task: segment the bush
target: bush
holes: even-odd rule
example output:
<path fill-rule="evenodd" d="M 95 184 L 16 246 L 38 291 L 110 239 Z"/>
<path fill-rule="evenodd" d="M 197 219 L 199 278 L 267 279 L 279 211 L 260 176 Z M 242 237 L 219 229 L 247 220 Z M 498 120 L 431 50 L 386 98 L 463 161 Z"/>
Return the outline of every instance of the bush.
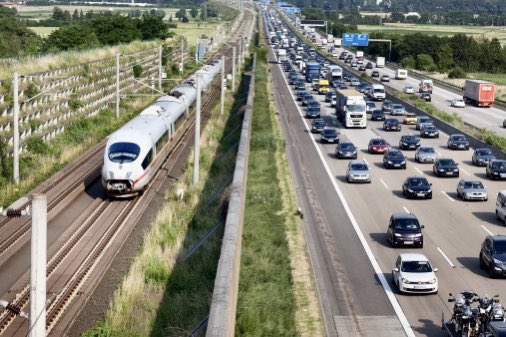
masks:
<path fill-rule="evenodd" d="M 425 54 L 419 54 L 416 59 L 416 69 L 426 71 L 431 71 L 435 69 L 436 67 L 433 59 L 431 55 Z"/>
<path fill-rule="evenodd" d="M 456 79 L 457 78 L 466 78 L 467 76 L 466 72 L 461 68 L 457 66 L 458 67 L 453 68 L 448 74 L 448 78 Z"/>
<path fill-rule="evenodd" d="M 34 136 L 28 138 L 27 143 L 27 150 L 32 153 L 41 155 L 46 154 L 50 152 L 50 149 L 48 145 L 41 139 Z"/>
<path fill-rule="evenodd" d="M 40 90 L 32 83 L 30 83 L 30 84 L 26 90 L 25 93 L 28 98 L 31 98 L 35 96 L 40 93 Z"/>
<path fill-rule="evenodd" d="M 134 77 L 137 78 L 139 78 L 141 75 L 143 71 L 143 69 L 141 65 L 134 65 L 133 68 Z"/>
<path fill-rule="evenodd" d="M 416 62 L 414 58 L 410 56 L 403 58 L 401 61 L 402 66 L 405 68 L 409 68 L 414 69 L 416 66 Z"/>
<path fill-rule="evenodd" d="M 75 110 L 83 106 L 83 102 L 75 97 L 70 98 L 70 99 L 68 103 L 69 107 L 73 110 Z"/>

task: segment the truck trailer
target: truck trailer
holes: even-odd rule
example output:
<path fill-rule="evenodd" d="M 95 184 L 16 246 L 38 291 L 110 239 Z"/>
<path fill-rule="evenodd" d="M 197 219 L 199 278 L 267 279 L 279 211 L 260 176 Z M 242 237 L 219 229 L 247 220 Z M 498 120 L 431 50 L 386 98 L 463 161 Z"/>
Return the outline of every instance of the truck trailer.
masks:
<path fill-rule="evenodd" d="M 464 94 L 463 98 L 466 104 L 472 104 L 479 107 L 489 107 L 493 106 L 495 98 L 495 84 L 486 81 L 478 80 L 466 80 L 464 88 Z"/>
<path fill-rule="evenodd" d="M 337 90 L 336 99 L 336 113 L 337 117 L 342 123 L 344 127 L 349 128 L 353 127 L 358 128 L 366 128 L 366 103 L 363 94 L 354 89 L 349 89 L 345 90 Z"/>
<path fill-rule="evenodd" d="M 306 82 L 311 83 L 313 79 L 319 79 L 320 75 L 320 64 L 317 62 L 309 62 L 305 63 L 305 70 Z"/>
<path fill-rule="evenodd" d="M 287 60 L 287 54 L 285 49 L 278 49 L 277 52 L 277 59 L 278 63 L 281 63 Z"/>
<path fill-rule="evenodd" d="M 380 56 L 376 57 L 376 66 L 377 68 L 381 68 L 385 67 L 385 57 L 378 57 Z"/>
<path fill-rule="evenodd" d="M 341 80 L 343 75 L 343 68 L 337 65 L 329 65 L 326 67 L 327 71 L 327 75 L 326 73 L 327 80 L 331 83 L 334 81 L 339 80 Z"/>

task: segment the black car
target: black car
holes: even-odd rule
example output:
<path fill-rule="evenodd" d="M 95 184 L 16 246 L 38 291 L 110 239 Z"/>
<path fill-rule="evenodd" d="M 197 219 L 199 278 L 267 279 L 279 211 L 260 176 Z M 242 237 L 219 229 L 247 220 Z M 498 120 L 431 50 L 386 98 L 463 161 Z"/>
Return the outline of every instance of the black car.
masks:
<path fill-rule="evenodd" d="M 390 243 L 394 247 L 403 245 L 406 246 L 416 246 L 422 248 L 423 246 L 423 236 L 422 229 L 424 226 L 420 224 L 416 216 L 411 213 L 395 213 L 390 217 L 387 233 L 387 237 Z"/>
<path fill-rule="evenodd" d="M 325 94 L 325 102 L 330 102 L 332 98 L 332 97 L 336 95 L 336 92 L 331 90 L 329 91 Z"/>
<path fill-rule="evenodd" d="M 375 70 L 374 69 L 371 73 L 371 77 L 378 77 L 380 76 L 379 71 Z"/>
<path fill-rule="evenodd" d="M 364 72 L 366 69 L 366 67 L 362 65 L 358 67 L 358 71 Z"/>
<path fill-rule="evenodd" d="M 495 159 L 497 160 L 492 160 L 487 164 L 486 171 L 487 178 L 494 180 L 497 179 L 506 179 L 506 160 L 499 160 Z"/>
<path fill-rule="evenodd" d="M 424 92 L 426 93 L 421 93 L 419 97 L 427 102 L 431 102 L 431 97 L 430 93 L 428 93 Z"/>
<path fill-rule="evenodd" d="M 449 149 L 458 150 L 469 150 L 469 146 L 470 146 L 469 142 L 463 134 L 451 134 L 447 142 L 447 145 Z"/>
<path fill-rule="evenodd" d="M 289 85 L 293 85 L 297 84 L 298 80 L 298 76 L 296 75 L 291 75 L 289 78 Z"/>
<path fill-rule="evenodd" d="M 320 102 L 316 101 L 318 100 L 313 99 L 313 100 L 308 101 L 308 105 L 306 106 L 311 107 L 318 107 L 319 109 L 320 105 Z"/>
<path fill-rule="evenodd" d="M 503 320 L 499 320 L 497 321 L 490 321 L 487 325 L 485 329 L 486 330 L 484 336 L 495 337 L 506 337 L 506 322 L 502 321 Z"/>
<path fill-rule="evenodd" d="M 399 150 L 390 148 L 384 153 L 383 162 L 383 166 L 386 168 L 395 168 L 406 169 L 406 158 L 403 153 Z"/>
<path fill-rule="evenodd" d="M 325 127 L 321 133 L 320 143 L 321 141 L 322 145 L 324 143 L 339 143 L 339 134 L 335 128 L 331 128 L 327 127 L 326 129 Z"/>
<path fill-rule="evenodd" d="M 506 276 L 506 235 L 488 235 L 483 242 L 481 246 L 480 255 L 479 253 L 480 268 L 487 269 L 491 278 L 498 276 Z"/>
<path fill-rule="evenodd" d="M 424 125 L 420 132 L 420 136 L 423 138 L 439 138 L 439 132 L 437 128 L 433 125 Z"/>
<path fill-rule="evenodd" d="M 373 64 L 371 62 L 367 62 L 366 67 L 366 69 L 372 69 L 373 68 Z"/>
<path fill-rule="evenodd" d="M 312 123 L 311 132 L 314 133 L 319 133 L 325 128 L 326 124 L 326 123 L 323 119 L 319 118 L 316 118 Z"/>
<path fill-rule="evenodd" d="M 385 119 L 385 115 L 383 111 L 379 109 L 373 109 L 371 113 L 371 120 L 374 121 L 384 121 Z"/>
<path fill-rule="evenodd" d="M 296 98 L 297 96 L 297 101 L 302 101 L 304 97 L 309 96 L 307 95 L 311 96 L 310 95 L 306 90 L 299 90 L 298 92 L 297 90 Z"/>
<path fill-rule="evenodd" d="M 400 123 L 397 119 L 393 118 L 388 118 L 387 120 L 386 118 L 383 124 L 383 129 L 386 131 L 401 131 L 401 125 Z"/>
<path fill-rule="evenodd" d="M 433 171 L 434 175 L 439 176 L 446 176 L 459 177 L 459 170 L 458 165 L 453 159 L 447 158 L 437 158 L 433 166 Z"/>
<path fill-rule="evenodd" d="M 399 149 L 416 150 L 420 145 L 420 139 L 417 137 L 413 135 L 402 135 L 399 142 Z"/>
<path fill-rule="evenodd" d="M 307 94 L 309 95 L 304 96 L 302 100 L 302 106 L 307 106 L 310 101 L 315 101 L 315 100 L 311 94 Z"/>
<path fill-rule="evenodd" d="M 432 192 L 431 185 L 425 177 L 412 176 L 407 178 L 404 182 L 402 188 L 403 195 L 407 198 L 419 198 L 432 199 Z"/>
<path fill-rule="evenodd" d="M 297 90 L 301 90 L 305 89 L 305 85 L 304 81 L 302 81 L 298 80 L 295 85 L 294 89 Z"/>
<path fill-rule="evenodd" d="M 321 117 L 320 112 L 320 106 L 308 106 L 306 110 L 306 117 L 309 118 L 319 118 Z"/>
<path fill-rule="evenodd" d="M 339 144 L 338 144 L 336 148 L 335 154 L 338 159 L 348 158 L 355 159 L 357 158 L 357 149 L 352 142 L 343 142 Z"/>

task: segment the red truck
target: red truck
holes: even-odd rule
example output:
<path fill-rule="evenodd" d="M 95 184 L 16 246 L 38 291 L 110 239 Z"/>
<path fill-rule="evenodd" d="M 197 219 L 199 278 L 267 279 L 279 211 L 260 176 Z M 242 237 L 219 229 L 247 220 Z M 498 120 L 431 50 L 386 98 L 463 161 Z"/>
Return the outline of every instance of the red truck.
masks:
<path fill-rule="evenodd" d="M 463 98 L 466 104 L 472 104 L 476 106 L 483 107 L 492 107 L 495 99 L 495 84 L 486 81 L 478 80 L 466 80 L 464 90 L 464 94 Z"/>

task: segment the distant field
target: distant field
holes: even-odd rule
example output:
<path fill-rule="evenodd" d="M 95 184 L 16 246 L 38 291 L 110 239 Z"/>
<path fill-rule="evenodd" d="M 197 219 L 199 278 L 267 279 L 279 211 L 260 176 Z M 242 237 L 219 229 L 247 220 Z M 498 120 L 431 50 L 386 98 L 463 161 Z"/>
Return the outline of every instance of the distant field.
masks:
<path fill-rule="evenodd" d="M 387 33 L 409 34 L 417 32 L 441 36 L 450 36 L 459 33 L 480 37 L 490 38 L 495 37 L 499 39 L 502 44 L 506 44 L 506 27 L 484 26 L 468 26 L 446 25 L 429 25 L 398 23 L 386 23 L 382 26 L 374 25 L 359 25 L 358 27 L 359 31 L 366 33 L 381 31 Z"/>
<path fill-rule="evenodd" d="M 53 6 L 19 6 L 16 8 L 19 16 L 36 20 L 43 20 L 51 17 L 53 13 Z M 76 9 L 85 13 L 92 10 L 96 12 L 111 10 L 115 12 L 126 13 L 132 10 L 138 9 L 142 11 L 148 11 L 152 8 L 146 7 L 121 7 L 99 6 L 76 6 L 60 5 L 56 6 L 63 10 L 67 10 L 72 14 Z M 166 11 L 166 19 L 171 15 L 175 18 L 175 14 L 179 9 L 177 8 L 161 8 L 160 10 Z"/>
<path fill-rule="evenodd" d="M 178 28 L 169 30 L 174 32 L 178 35 L 184 36 L 187 40 L 190 46 L 195 46 L 198 38 L 199 38 L 204 34 L 210 37 L 216 33 L 217 29 L 220 24 L 218 23 L 209 23 L 205 24 L 201 23 L 195 23 L 189 22 L 191 23 L 178 23 Z"/>
<path fill-rule="evenodd" d="M 28 27 L 32 30 L 37 34 L 42 37 L 46 37 L 51 34 L 54 30 L 58 29 L 58 27 Z"/>

